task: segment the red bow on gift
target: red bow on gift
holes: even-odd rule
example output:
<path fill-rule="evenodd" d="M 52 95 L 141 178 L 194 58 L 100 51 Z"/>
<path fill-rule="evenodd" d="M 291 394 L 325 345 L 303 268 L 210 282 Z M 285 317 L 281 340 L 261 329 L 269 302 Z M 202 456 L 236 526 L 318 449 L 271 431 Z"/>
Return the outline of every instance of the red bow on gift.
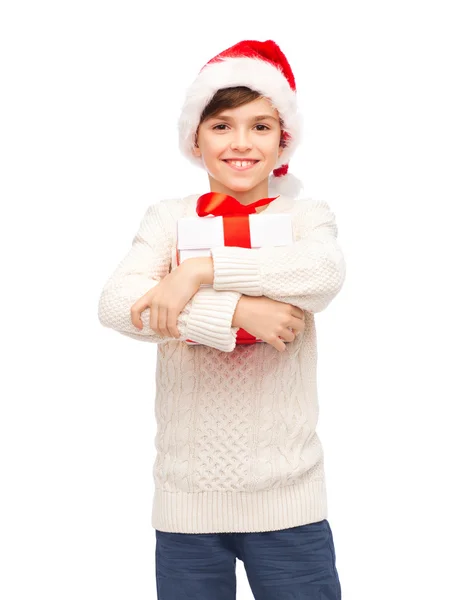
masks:
<path fill-rule="evenodd" d="M 220 193 L 210 192 L 199 197 L 196 207 L 196 211 L 199 216 L 203 217 L 211 214 L 215 216 L 230 217 L 230 219 L 223 219 L 224 237 L 224 246 L 234 246 L 247 248 L 251 248 L 251 241 L 248 215 L 256 213 L 256 208 L 270 203 L 278 197 L 268 198 L 264 198 L 247 205 L 242 204 L 232 196 Z"/>
<path fill-rule="evenodd" d="M 234 246 L 246 248 L 251 248 L 251 242 L 249 222 L 249 214 L 255 214 L 257 206 L 263 206 L 270 203 L 278 197 L 268 198 L 264 198 L 247 205 L 242 204 L 232 196 L 220 193 L 210 192 L 199 197 L 196 208 L 197 215 L 201 217 L 211 215 L 223 217 L 224 240 L 224 246 Z M 241 328 L 237 332 L 236 344 L 251 344 L 256 342 L 256 337 Z"/>

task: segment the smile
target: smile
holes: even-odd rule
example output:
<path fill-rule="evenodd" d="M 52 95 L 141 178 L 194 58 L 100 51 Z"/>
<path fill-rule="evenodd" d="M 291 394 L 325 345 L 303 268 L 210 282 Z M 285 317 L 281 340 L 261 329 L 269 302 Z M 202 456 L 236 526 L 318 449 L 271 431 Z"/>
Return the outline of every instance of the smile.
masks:
<path fill-rule="evenodd" d="M 247 170 L 251 168 L 259 162 L 258 160 L 224 160 L 225 163 L 232 168 L 236 170 L 241 171 Z"/>

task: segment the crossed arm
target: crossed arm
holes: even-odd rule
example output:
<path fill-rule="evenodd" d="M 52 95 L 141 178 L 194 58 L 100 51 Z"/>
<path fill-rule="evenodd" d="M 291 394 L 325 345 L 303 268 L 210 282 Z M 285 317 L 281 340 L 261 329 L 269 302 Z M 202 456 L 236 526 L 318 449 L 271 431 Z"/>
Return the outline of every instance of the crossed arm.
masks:
<path fill-rule="evenodd" d="M 325 309 L 341 288 L 345 277 L 344 258 L 336 240 L 337 230 L 333 214 L 324 202 L 316 201 L 308 204 L 308 209 L 302 216 L 302 236 L 290 246 L 251 249 L 223 246 L 211 249 L 211 256 L 188 259 L 170 274 L 172 234 L 165 229 L 163 214 L 169 210 L 163 201 L 150 206 L 142 220 L 129 252 L 109 279 L 102 292 L 99 305 L 99 318 L 101 323 L 135 339 L 161 343 L 174 339 L 189 339 L 226 351 L 232 351 L 235 345 L 237 328 L 233 326 L 234 313 L 242 295 L 265 297 L 294 305 L 305 311 L 318 312 Z M 170 299 L 173 289 L 183 288 L 176 311 L 181 310 L 176 317 L 176 329 L 171 337 L 156 332 L 149 321 L 149 309 L 139 313 L 140 324 L 134 319 L 137 309 L 131 316 L 131 307 L 157 293 Z M 214 287 L 198 288 L 204 282 Z"/>

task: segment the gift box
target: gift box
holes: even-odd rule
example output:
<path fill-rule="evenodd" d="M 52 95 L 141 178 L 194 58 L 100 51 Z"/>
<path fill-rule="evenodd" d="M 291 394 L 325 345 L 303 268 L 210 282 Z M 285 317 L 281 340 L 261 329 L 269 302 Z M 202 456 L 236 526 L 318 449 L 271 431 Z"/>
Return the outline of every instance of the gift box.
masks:
<path fill-rule="evenodd" d="M 255 213 L 243 215 L 215 216 L 211 215 L 181 218 L 177 220 L 177 242 L 172 255 L 172 269 L 190 258 L 204 256 L 211 257 L 210 248 L 221 246 L 236 246 L 250 248 L 258 248 L 270 246 L 285 246 L 293 243 L 292 219 L 291 214 L 262 214 Z M 237 345 L 263 342 L 241 328 L 237 332 Z M 200 345 L 191 340 L 186 340 L 187 344 Z M 209 284 L 204 284 L 200 287 L 213 287 Z"/>

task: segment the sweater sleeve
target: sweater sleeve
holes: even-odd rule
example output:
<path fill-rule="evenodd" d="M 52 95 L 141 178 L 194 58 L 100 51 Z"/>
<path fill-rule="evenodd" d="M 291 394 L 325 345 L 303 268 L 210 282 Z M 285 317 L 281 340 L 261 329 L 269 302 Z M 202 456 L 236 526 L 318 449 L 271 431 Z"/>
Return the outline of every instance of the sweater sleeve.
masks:
<path fill-rule="evenodd" d="M 98 302 L 98 317 L 101 324 L 131 338 L 146 342 L 163 343 L 176 339 L 182 341 L 189 339 L 225 352 L 231 352 L 235 347 L 238 328 L 232 326 L 232 318 L 242 293 L 234 291 L 217 291 L 210 287 L 201 287 L 185 306 L 177 320 L 177 326 L 180 333 L 179 338 L 161 336 L 150 328 L 150 308 L 145 309 L 140 316 L 144 327 L 140 329 L 133 325 L 130 311 L 133 304 L 170 272 L 172 241 L 172 235 L 165 226 L 164 215 L 169 215 L 168 209 L 160 203 L 149 206 L 133 239 L 131 248 L 104 285 Z"/>
<path fill-rule="evenodd" d="M 305 207 L 297 213 L 294 227 L 296 231 L 295 242 L 288 246 L 256 248 L 256 249 L 220 246 L 211 249 L 214 266 L 214 289 L 221 291 L 230 290 L 253 296 L 264 296 L 294 305 L 308 312 L 317 313 L 325 309 L 342 287 L 346 274 L 344 256 L 337 242 L 337 227 L 334 214 L 326 202 L 318 200 L 305 201 Z"/>

